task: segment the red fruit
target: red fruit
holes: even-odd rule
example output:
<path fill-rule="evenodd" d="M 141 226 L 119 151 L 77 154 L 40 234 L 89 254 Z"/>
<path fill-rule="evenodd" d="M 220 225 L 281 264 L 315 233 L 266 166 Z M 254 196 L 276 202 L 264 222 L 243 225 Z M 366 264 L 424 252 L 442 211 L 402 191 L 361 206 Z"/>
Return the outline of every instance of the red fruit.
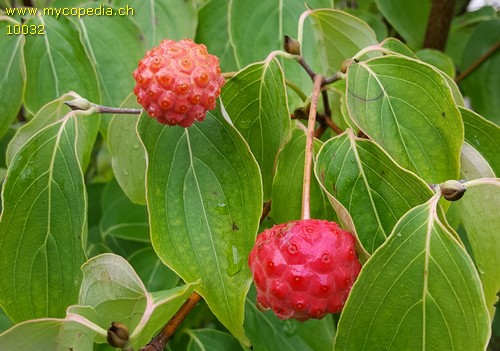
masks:
<path fill-rule="evenodd" d="M 319 319 L 330 313 L 336 313 L 341 311 L 351 288 L 361 269 L 361 265 L 355 253 L 355 246 L 356 240 L 352 234 L 338 227 L 337 223 L 324 220 L 308 219 L 277 225 L 259 234 L 256 243 L 249 256 L 249 265 L 252 272 L 257 291 L 257 304 L 262 309 L 272 309 L 277 316 L 282 319 L 294 318 L 301 321 L 313 318 Z"/>
<path fill-rule="evenodd" d="M 149 115 L 164 124 L 188 127 L 196 121 L 203 121 L 208 110 L 214 109 L 216 100 L 225 81 L 221 74 L 218 57 L 207 53 L 206 45 L 194 43 L 191 39 L 185 39 L 177 42 L 165 39 L 156 47 L 147 52 L 139 62 L 138 67 L 133 74 L 136 84 L 133 91 L 137 98 L 138 103 L 142 105 Z"/>

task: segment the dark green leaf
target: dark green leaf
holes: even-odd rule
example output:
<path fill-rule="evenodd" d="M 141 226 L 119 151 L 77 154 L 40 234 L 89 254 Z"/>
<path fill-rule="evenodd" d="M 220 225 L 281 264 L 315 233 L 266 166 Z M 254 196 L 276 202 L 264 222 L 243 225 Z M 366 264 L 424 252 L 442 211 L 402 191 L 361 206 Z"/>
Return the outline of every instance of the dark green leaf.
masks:
<path fill-rule="evenodd" d="M 112 6 L 124 8 L 128 7 L 133 9 L 133 13 L 132 17 L 144 34 L 145 47 L 149 49 L 159 44 L 162 39 L 167 39 L 180 40 L 188 37 L 194 38 L 197 22 L 195 5 L 193 1 L 177 0 L 112 0 Z"/>
<path fill-rule="evenodd" d="M 24 35 L 4 35 L 7 31 L 7 25 L 13 26 L 19 23 L 7 17 L 0 17 L 0 31 L 2 38 L 0 41 L 0 140 L 7 131 L 10 125 L 16 117 L 19 111 L 23 99 L 25 80 L 25 70 L 23 54 L 25 39 Z"/>
<path fill-rule="evenodd" d="M 268 311 L 264 312 L 258 309 L 255 303 L 256 299 L 255 289 L 252 287 L 246 301 L 245 316 L 245 328 L 252 343 L 254 351 L 268 351 L 283 350 L 306 351 L 331 351 L 335 329 L 332 316 L 328 316 L 320 320 L 311 319 L 305 322 L 299 322 L 295 320 L 281 320 L 276 317 L 272 311 Z"/>
<path fill-rule="evenodd" d="M 422 61 L 432 65 L 447 74 L 449 77 L 454 78 L 455 76 L 455 67 L 451 58 L 440 51 L 432 49 L 423 49 L 416 52 L 416 56 Z"/>
<path fill-rule="evenodd" d="M 350 65 L 347 74 L 347 103 L 351 117 L 363 131 L 367 135 L 380 145 L 402 166 L 416 173 L 429 183 L 440 183 L 449 179 L 457 179 L 459 172 L 459 161 L 461 146 L 463 142 L 463 125 L 449 86 L 443 76 L 429 65 L 400 56 L 386 56 Z"/>
<path fill-rule="evenodd" d="M 50 16 L 38 16 L 27 21 L 26 25 L 44 25 L 45 35 L 26 35 L 25 55 L 27 78 L 26 82 L 25 107 L 30 113 L 34 114 L 45 104 L 71 91 L 75 91 L 88 100 L 96 103 L 100 103 L 99 85 L 94 66 L 89 58 L 81 41 L 81 34 L 71 21 L 61 15 L 58 19 Z M 43 87 L 39 86 L 43 81 Z"/>
<path fill-rule="evenodd" d="M 241 351 L 245 350 L 239 342 L 232 335 L 218 330 L 205 328 L 194 330 L 189 329 L 184 331 L 190 338 L 187 348 L 188 351 Z"/>
<path fill-rule="evenodd" d="M 431 6 L 431 0 L 413 1 L 387 0 L 376 0 L 377 5 L 384 16 L 387 20 L 408 44 L 414 50 L 422 47 L 424 39 L 428 20 Z"/>
<path fill-rule="evenodd" d="M 473 108 L 484 117 L 500 125 L 500 115 L 498 112 L 500 109 L 500 69 L 500 50 L 496 50 L 492 55 L 460 83 L 464 91 L 464 95 L 470 97 Z M 481 23 L 472 34 L 464 50 L 460 70 L 463 71 L 473 64 L 483 55 L 495 45 L 500 42 L 500 19 L 497 19 Z"/>
<path fill-rule="evenodd" d="M 426 203 L 411 210 L 399 221 L 388 240 L 375 252 L 364 266 L 351 292 L 340 319 L 335 342 L 335 350 L 453 350 L 484 350 L 489 337 L 489 319 L 479 278 L 472 261 L 461 244 L 457 241 L 456 236 L 442 220 L 438 206 L 439 196 L 436 195 Z"/>
<path fill-rule="evenodd" d="M 101 221 L 100 220 L 101 236 L 104 238 L 111 236 L 133 241 L 149 242 L 149 229 L 147 207 L 131 203 L 116 181 L 111 181 L 106 187 L 103 193 L 101 206 L 103 210 Z"/>
<path fill-rule="evenodd" d="M 148 154 L 147 187 L 147 199 L 150 216 L 151 239 L 156 252 L 165 263 L 188 283 L 200 279 L 203 284 L 197 289 L 218 318 L 232 334 L 244 343 L 248 343 L 242 326 L 244 300 L 251 281 L 250 271 L 246 263 L 249 252 L 253 245 L 262 208 L 261 180 L 257 164 L 241 135 L 223 119 L 219 110 L 207 113 L 206 120 L 187 129 L 162 125 L 147 116 L 141 119 L 138 129 Z"/>
<path fill-rule="evenodd" d="M 304 130 L 300 128 L 293 128 L 290 139 L 284 144 L 277 158 L 275 175 L 273 180 L 272 195 L 272 208 L 271 217 L 277 223 L 285 223 L 294 220 L 301 219 L 301 212 L 304 169 L 304 158 L 306 139 L 306 135 Z M 311 184 L 311 193 L 310 206 L 311 218 L 335 220 L 336 216 L 329 202 L 316 179 L 312 177 Z M 317 141 L 315 144 L 315 151 L 317 152 L 321 146 L 321 142 Z"/>
<path fill-rule="evenodd" d="M 225 108 L 235 126 L 248 143 L 261 169 L 264 191 L 264 201 L 270 199 L 275 158 L 280 147 L 288 135 L 290 128 L 290 120 L 286 97 L 285 84 L 282 70 L 276 59 L 269 59 L 264 62 L 251 65 L 241 71 L 226 84 L 221 97 Z"/>
<path fill-rule="evenodd" d="M 144 44 L 141 38 L 142 34 L 132 19 L 136 16 L 85 16 L 76 21 L 83 35 L 83 42 L 91 60 L 96 68 L 101 94 L 101 104 L 108 106 L 119 106 L 132 91 L 134 84 L 132 73 L 137 66 L 137 62 L 144 55 Z M 113 8 L 99 4 L 85 6 L 105 12 L 112 11 L 117 14 L 118 8 Z M 101 127 L 105 132 L 111 119 L 110 115 L 103 115 Z"/>
<path fill-rule="evenodd" d="M 377 144 L 371 141 L 355 137 L 350 129 L 349 131 L 331 139 L 323 145 L 317 158 L 315 170 L 316 176 L 329 196 L 334 207 L 338 208 L 340 203 L 349 213 L 355 225 L 357 236 L 366 250 L 371 253 L 386 240 L 398 220 L 410 209 L 428 200 L 432 195 L 430 188 L 418 177 L 397 165 Z"/>

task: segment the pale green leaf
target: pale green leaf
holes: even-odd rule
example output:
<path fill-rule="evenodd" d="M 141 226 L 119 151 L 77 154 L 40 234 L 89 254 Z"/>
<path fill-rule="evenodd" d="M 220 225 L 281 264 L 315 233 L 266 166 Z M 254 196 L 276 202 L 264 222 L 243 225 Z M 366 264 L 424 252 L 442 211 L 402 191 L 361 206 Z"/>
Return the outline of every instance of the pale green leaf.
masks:
<path fill-rule="evenodd" d="M 2 40 L 0 40 L 0 139 L 4 136 L 11 124 L 17 116 L 23 100 L 25 80 L 25 71 L 23 51 L 25 40 L 24 35 L 5 35 L 8 25 L 12 26 L 20 24 L 8 17 L 0 16 L 0 32 L 2 36 Z"/>
<path fill-rule="evenodd" d="M 306 139 L 306 134 L 304 130 L 300 128 L 293 128 L 290 139 L 286 141 L 279 153 L 276 162 L 276 170 L 273 181 L 272 192 L 272 208 L 271 217 L 277 223 L 285 223 L 293 220 L 297 220 L 301 219 L 301 212 L 304 169 L 304 159 Z M 332 220 L 336 219 L 333 209 L 316 179 L 312 177 L 311 182 L 311 189 L 310 208 L 311 218 Z M 323 143 L 316 141 L 315 146 L 316 153 Z"/>
<path fill-rule="evenodd" d="M 46 104 L 39 111 L 30 121 L 19 129 L 9 144 L 7 149 L 6 156 L 7 165 L 10 165 L 16 152 L 31 138 L 42 129 L 64 118 L 65 114 L 71 111 L 64 103 L 81 97 L 77 94 L 72 92 L 65 94 L 59 98 Z M 99 122 L 99 115 L 93 115 L 82 118 L 75 119 L 78 126 L 77 153 L 81 164 L 84 170 L 89 162 L 96 137 L 98 132 Z"/>
<path fill-rule="evenodd" d="M 397 39 L 393 38 L 389 37 L 391 38 L 387 38 L 379 44 L 382 49 L 386 50 L 391 53 L 399 54 L 412 58 L 417 58 L 413 51 L 407 47 L 407 46 Z"/>
<path fill-rule="evenodd" d="M 467 232 L 467 237 L 471 245 L 474 258 L 483 286 L 487 304 L 490 314 L 492 320 L 495 310 L 493 306 L 498 300 L 497 294 L 500 289 L 500 277 L 498 270 L 500 266 L 500 238 L 499 234 L 500 222 L 500 179 L 496 178 L 483 178 L 463 183 L 468 188 L 463 198 L 457 202 L 457 204 L 462 221 Z"/>
<path fill-rule="evenodd" d="M 376 0 L 379 9 L 387 20 L 407 43 L 412 49 L 418 49 L 423 46 L 426 29 L 431 6 L 431 0 L 411 1 L 389 0 Z"/>
<path fill-rule="evenodd" d="M 65 116 L 45 126 L 27 140 L 14 156 L 8 171 L 2 194 L 4 208 L 0 224 L 0 302 L 6 312 L 14 322 L 43 317 L 63 317 L 67 306 L 76 302 L 81 277 L 80 266 L 85 261 L 84 248 L 87 232 L 86 214 L 87 210 L 87 201 L 77 145 L 80 129 L 77 121 L 79 112 L 70 112 Z"/>
<path fill-rule="evenodd" d="M 203 297 L 213 312 L 231 333 L 244 343 L 248 343 L 243 328 L 243 311 L 245 296 L 251 283 L 251 274 L 246 263 L 255 239 L 262 208 L 262 195 L 261 180 L 257 164 L 241 135 L 225 121 L 218 109 L 207 113 L 206 120 L 187 129 L 161 125 L 156 120 L 146 117 L 141 119 L 138 129 L 148 154 L 147 187 L 147 198 L 150 220 L 152 243 L 160 258 L 187 283 L 200 279 L 202 284 L 197 290 Z"/>
<path fill-rule="evenodd" d="M 33 351 L 40 350 L 63 351 L 72 350 L 76 351 L 83 350 L 92 350 L 94 344 L 95 332 L 84 325 L 76 321 L 68 319 L 48 319 L 30 320 L 16 325 L 0 335 L 0 344 L 4 350 L 16 350 Z"/>
<path fill-rule="evenodd" d="M 352 57 L 362 49 L 371 45 L 377 44 L 375 33 L 365 22 L 354 16 L 342 11 L 325 9 L 309 11 L 302 16 L 310 19 L 316 40 L 316 49 L 313 55 L 317 56 L 319 50 L 319 55 L 321 59 L 323 70 L 322 74 L 331 75 L 339 71 L 342 63 L 345 59 Z"/>
<path fill-rule="evenodd" d="M 472 261 L 447 224 L 443 222 L 438 206 L 439 194 L 427 202 L 412 209 L 398 222 L 388 240 L 375 252 L 364 266 L 351 292 L 340 319 L 335 340 L 335 350 L 484 350 L 488 342 L 490 331 L 489 320 L 480 280 Z"/>
<path fill-rule="evenodd" d="M 110 123 L 107 138 L 108 144 L 112 157 L 112 165 L 115 175 L 115 177 L 127 196 L 136 204 L 146 204 L 145 192 L 146 155 L 145 151 L 135 127 L 140 118 L 136 115 L 130 115 L 120 114 L 114 116 Z M 131 93 L 121 106 L 127 108 L 139 108 L 134 95 Z"/>
<path fill-rule="evenodd" d="M 275 158 L 281 145 L 288 136 L 290 128 L 290 119 L 287 105 L 284 79 L 282 70 L 277 60 L 270 58 L 264 62 L 251 65 L 247 67 L 227 82 L 221 97 L 225 109 L 236 127 L 248 143 L 261 169 L 264 191 L 264 202 L 270 199 Z"/>
<path fill-rule="evenodd" d="M 462 179 L 471 180 L 479 178 L 488 177 L 496 177 L 491 167 L 486 160 L 475 148 L 465 141 L 462 147 L 460 161 L 460 178 Z"/>
<path fill-rule="evenodd" d="M 465 130 L 465 140 L 479 152 L 488 162 L 491 167 L 494 171 L 496 176 L 500 176 L 500 127 L 489 121 L 472 111 L 464 108 L 460 108 Z"/>
<path fill-rule="evenodd" d="M 180 279 L 176 274 L 163 264 L 151 247 L 147 247 L 137 251 L 128 257 L 128 260 L 143 282 L 148 291 L 154 292 L 155 291 L 172 289 L 178 285 Z"/>
<path fill-rule="evenodd" d="M 383 21 L 382 15 L 378 14 L 372 13 L 366 10 L 360 9 L 358 4 L 358 8 L 344 8 L 343 11 L 356 17 L 365 22 L 372 28 L 376 35 L 377 40 L 380 41 L 384 40 L 388 35 L 388 29 L 386 25 Z"/>
<path fill-rule="evenodd" d="M 317 158 L 315 170 L 316 177 L 332 201 L 332 205 L 336 207 L 336 200 L 348 211 L 355 225 L 357 236 L 364 248 L 370 253 L 374 252 L 387 238 L 398 220 L 410 209 L 427 201 L 432 195 L 430 188 L 419 178 L 399 166 L 374 142 L 354 136 L 351 130 L 329 140 L 323 145 Z"/>
<path fill-rule="evenodd" d="M 51 16 L 36 16 L 25 23 L 31 25 L 44 25 L 45 35 L 26 35 L 26 43 L 24 51 L 27 77 L 25 95 L 25 107 L 30 113 L 34 114 L 45 104 L 71 91 L 75 91 L 89 100 L 96 103 L 100 103 L 99 85 L 94 66 L 89 58 L 80 38 L 80 33 L 73 23 L 65 17 L 61 16 L 57 19 Z"/>
<path fill-rule="evenodd" d="M 128 7 L 133 9 L 133 15 L 129 17 L 134 19 L 144 35 L 145 47 L 149 49 L 159 44 L 161 40 L 166 39 L 180 40 L 186 38 L 194 38 L 197 23 L 196 12 L 194 1 L 189 0 L 114 0 L 110 3 L 118 8 L 126 8 Z"/>
<path fill-rule="evenodd" d="M 80 291 L 79 306 L 72 306 L 68 312 L 72 315 L 82 315 L 93 323 L 106 330 L 110 326 L 112 321 L 121 322 L 129 328 L 130 344 L 134 349 L 138 349 L 146 344 L 153 337 L 155 332 L 163 326 L 178 310 L 193 291 L 198 283 L 190 283 L 174 289 L 151 294 L 147 292 L 142 282 L 128 262 L 123 258 L 114 254 L 105 254 L 95 257 L 86 262 L 82 268 L 84 275 Z"/>
<path fill-rule="evenodd" d="M 379 144 L 402 166 L 416 173 L 429 183 L 438 183 L 458 177 L 460 152 L 463 141 L 463 125 L 449 86 L 441 74 L 431 67 L 418 61 L 400 56 L 386 56 L 363 62 L 351 64 L 347 73 L 347 102 L 350 115 L 363 132 Z"/>

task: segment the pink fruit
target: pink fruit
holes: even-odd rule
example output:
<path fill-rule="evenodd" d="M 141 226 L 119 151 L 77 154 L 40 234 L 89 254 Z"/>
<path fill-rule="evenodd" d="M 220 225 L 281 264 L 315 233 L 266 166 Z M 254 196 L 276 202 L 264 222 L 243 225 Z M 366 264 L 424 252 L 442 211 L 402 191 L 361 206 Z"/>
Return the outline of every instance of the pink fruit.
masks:
<path fill-rule="evenodd" d="M 207 53 L 206 45 L 194 43 L 191 39 L 185 39 L 177 42 L 165 39 L 156 47 L 147 52 L 139 62 L 138 67 L 133 74 L 136 84 L 133 90 L 138 102 L 150 116 L 156 119 L 161 123 L 171 125 L 179 125 L 183 127 L 189 127 L 196 121 L 204 121 L 207 111 L 215 108 L 217 98 L 225 81 L 221 73 L 218 57 Z"/>
<path fill-rule="evenodd" d="M 282 319 L 294 318 L 301 321 L 313 318 L 319 319 L 330 313 L 336 313 L 341 311 L 347 298 L 351 288 L 359 273 L 361 266 L 355 251 L 356 240 L 352 234 L 340 228 L 336 223 L 324 220 L 308 219 L 277 225 L 259 234 L 256 243 L 249 256 L 249 265 L 252 272 L 257 291 L 257 304 L 262 309 L 272 309 L 277 316 Z"/>

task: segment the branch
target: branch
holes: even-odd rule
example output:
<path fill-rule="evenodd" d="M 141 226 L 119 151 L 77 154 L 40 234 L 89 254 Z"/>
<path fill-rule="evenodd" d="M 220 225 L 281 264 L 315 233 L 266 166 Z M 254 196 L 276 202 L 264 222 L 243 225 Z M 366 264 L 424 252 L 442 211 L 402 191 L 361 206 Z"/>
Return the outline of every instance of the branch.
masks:
<path fill-rule="evenodd" d="M 455 82 L 458 83 L 464 79 L 469 75 L 483 63 L 490 57 L 499 49 L 500 49 L 500 42 L 497 42 L 497 43 L 490 47 L 486 53 L 485 53 L 481 56 L 466 69 L 460 74 L 455 78 Z"/>
<path fill-rule="evenodd" d="M 197 292 L 193 292 L 183 305 L 167 324 L 165 326 L 156 337 L 151 340 L 146 346 L 140 349 L 140 351 L 164 351 L 165 346 L 176 330 L 189 313 L 196 305 L 201 299 L 201 297 Z"/>
<path fill-rule="evenodd" d="M 311 100 L 311 107 L 309 111 L 309 117 L 307 134 L 306 139 L 306 146 L 304 166 L 303 192 L 302 195 L 302 210 L 301 219 L 310 219 L 310 192 L 311 174 L 313 151 L 314 135 L 314 131 L 316 119 L 316 113 L 319 95 L 324 78 L 321 74 L 314 77 L 314 87 Z"/>
<path fill-rule="evenodd" d="M 430 48 L 444 51 L 447 42 L 449 31 L 454 13 L 455 4 L 456 0 L 432 0 L 430 13 L 424 42 L 424 48 Z"/>

